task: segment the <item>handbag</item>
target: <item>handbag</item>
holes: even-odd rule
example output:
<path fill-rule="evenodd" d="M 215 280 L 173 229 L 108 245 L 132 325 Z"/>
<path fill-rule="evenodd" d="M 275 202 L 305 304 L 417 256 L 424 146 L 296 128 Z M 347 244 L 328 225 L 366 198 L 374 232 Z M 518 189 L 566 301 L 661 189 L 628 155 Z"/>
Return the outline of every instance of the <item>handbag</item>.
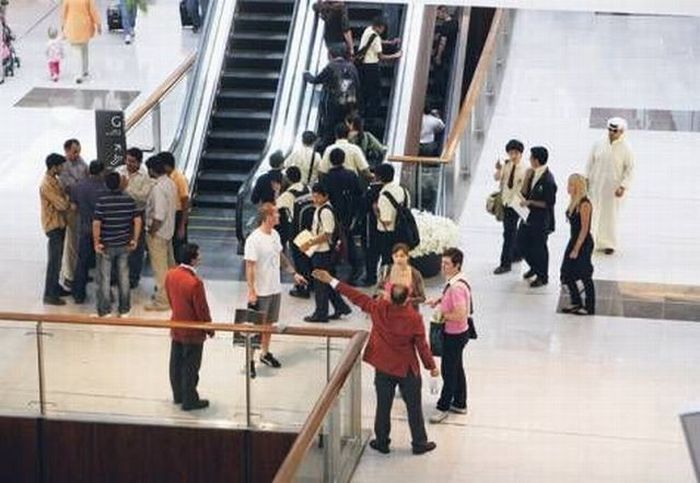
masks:
<path fill-rule="evenodd" d="M 431 322 L 429 330 L 429 339 L 431 352 L 434 357 L 442 357 L 443 353 L 444 341 L 444 322 Z"/>
<path fill-rule="evenodd" d="M 500 190 L 491 193 L 487 198 L 486 203 L 486 211 L 491 214 L 499 221 L 503 221 L 505 211 L 502 199 L 502 195 Z"/>

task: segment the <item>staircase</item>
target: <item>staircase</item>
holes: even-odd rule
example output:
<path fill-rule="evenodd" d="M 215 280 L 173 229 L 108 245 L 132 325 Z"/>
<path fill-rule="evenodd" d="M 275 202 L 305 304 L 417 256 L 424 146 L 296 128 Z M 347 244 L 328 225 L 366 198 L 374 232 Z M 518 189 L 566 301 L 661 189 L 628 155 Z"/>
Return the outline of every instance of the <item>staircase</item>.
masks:
<path fill-rule="evenodd" d="M 196 177 L 191 214 L 189 220 L 189 236 L 195 240 L 235 240 L 235 215 L 239 188 L 253 173 L 267 145 L 275 102 L 294 11 L 295 0 L 239 0 L 220 76 L 220 80 Z"/>

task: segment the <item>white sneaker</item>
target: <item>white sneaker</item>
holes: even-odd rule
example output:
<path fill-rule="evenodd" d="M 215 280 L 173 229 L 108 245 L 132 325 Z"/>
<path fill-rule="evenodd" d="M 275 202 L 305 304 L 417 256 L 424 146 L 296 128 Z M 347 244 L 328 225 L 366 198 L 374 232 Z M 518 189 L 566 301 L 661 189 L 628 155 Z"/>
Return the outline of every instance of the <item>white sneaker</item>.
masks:
<path fill-rule="evenodd" d="M 447 418 L 449 414 L 448 411 L 441 411 L 436 409 L 431 415 L 429 418 L 429 422 L 432 424 L 438 424 L 442 422 Z"/>
<path fill-rule="evenodd" d="M 450 406 L 449 411 L 450 412 L 463 415 L 467 414 L 468 411 L 466 407 L 464 408 L 459 408 L 454 406 Z"/>
<path fill-rule="evenodd" d="M 132 41 L 132 35 L 126 34 L 124 40 L 125 44 L 130 45 Z"/>

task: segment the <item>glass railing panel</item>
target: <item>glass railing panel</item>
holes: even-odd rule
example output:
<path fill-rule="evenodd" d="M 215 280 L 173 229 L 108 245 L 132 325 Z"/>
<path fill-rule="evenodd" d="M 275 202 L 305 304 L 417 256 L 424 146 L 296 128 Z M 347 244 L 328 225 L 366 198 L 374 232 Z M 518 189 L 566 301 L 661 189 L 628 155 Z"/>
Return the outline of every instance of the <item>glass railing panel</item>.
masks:
<path fill-rule="evenodd" d="M 3 322 L 0 326 L 0 376 L 0 385 L 3 389 L 0 393 L 0 414 L 7 415 L 32 416 L 38 416 L 40 412 L 39 377 L 37 353 L 37 332 L 34 324 Z"/>

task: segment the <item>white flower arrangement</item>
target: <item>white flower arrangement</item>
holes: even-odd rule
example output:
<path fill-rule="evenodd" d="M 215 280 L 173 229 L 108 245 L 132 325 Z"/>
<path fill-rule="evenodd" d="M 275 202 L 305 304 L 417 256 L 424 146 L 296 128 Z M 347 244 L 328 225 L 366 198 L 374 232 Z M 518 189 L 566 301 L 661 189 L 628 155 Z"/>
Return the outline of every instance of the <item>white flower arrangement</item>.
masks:
<path fill-rule="evenodd" d="M 435 215 L 429 212 L 413 209 L 412 212 L 415 218 L 420 237 L 420 244 L 410 252 L 410 256 L 415 258 L 433 253 L 441 254 L 446 249 L 457 245 L 458 239 L 458 225 L 451 219 Z"/>

